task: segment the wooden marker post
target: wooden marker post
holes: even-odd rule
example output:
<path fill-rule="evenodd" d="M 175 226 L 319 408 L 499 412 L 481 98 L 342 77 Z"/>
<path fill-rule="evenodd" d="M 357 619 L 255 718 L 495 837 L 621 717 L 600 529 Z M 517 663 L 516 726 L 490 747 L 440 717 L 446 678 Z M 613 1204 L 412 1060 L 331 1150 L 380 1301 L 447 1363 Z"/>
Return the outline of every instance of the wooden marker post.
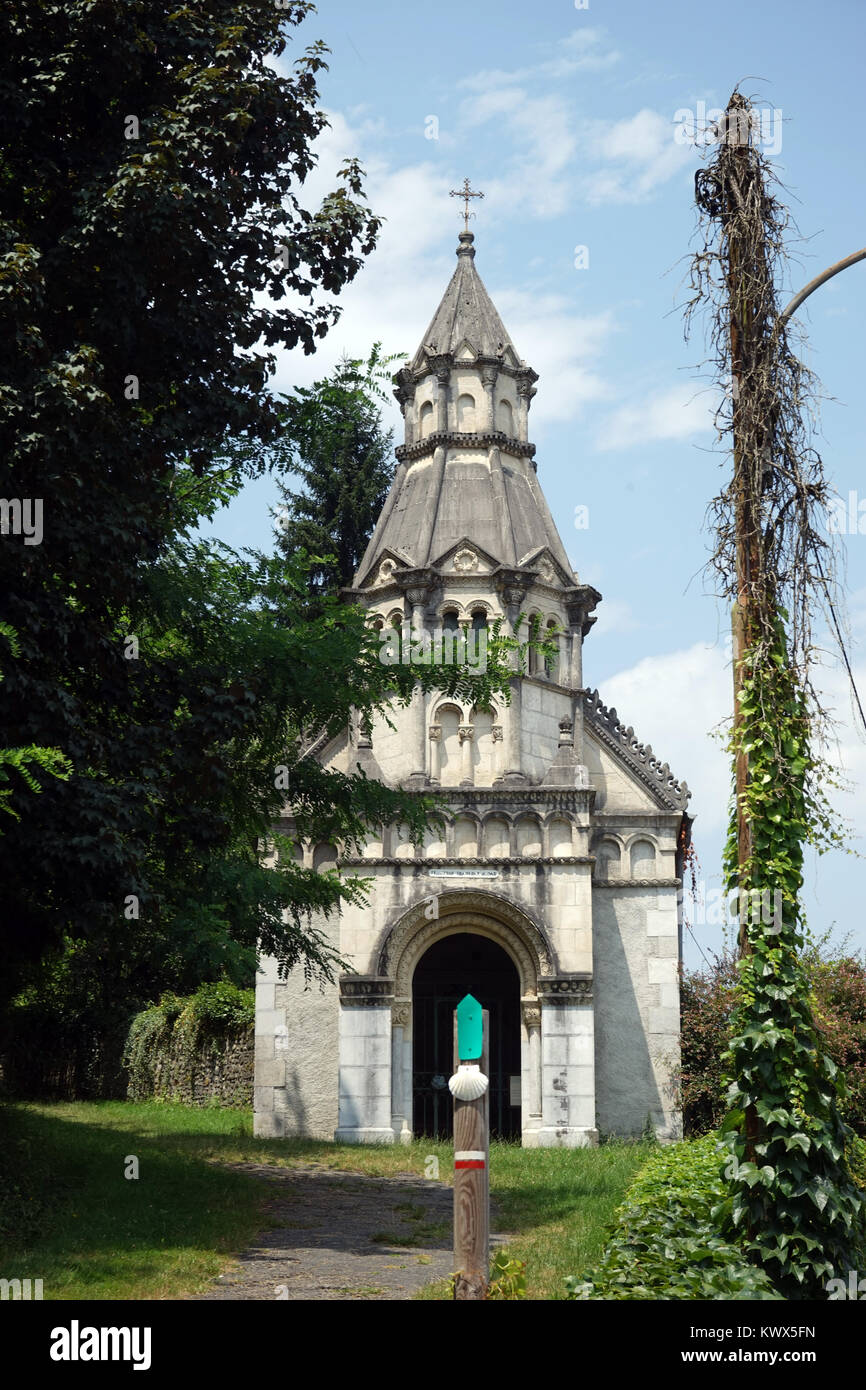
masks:
<path fill-rule="evenodd" d="M 454 1099 L 454 1266 L 456 1272 L 454 1294 L 455 1300 L 483 1300 L 487 1294 L 489 1266 L 489 1016 L 471 995 L 466 995 L 455 1010 L 455 1074 L 449 1083 Z"/>

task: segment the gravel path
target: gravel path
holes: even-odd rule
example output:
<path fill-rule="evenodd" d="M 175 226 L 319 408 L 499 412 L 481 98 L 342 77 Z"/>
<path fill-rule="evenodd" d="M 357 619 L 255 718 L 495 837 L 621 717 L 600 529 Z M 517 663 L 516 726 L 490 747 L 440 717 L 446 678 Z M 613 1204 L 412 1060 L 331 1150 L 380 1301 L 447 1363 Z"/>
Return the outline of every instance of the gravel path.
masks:
<path fill-rule="evenodd" d="M 258 1243 L 238 1257 L 236 1265 L 198 1299 L 291 1300 L 408 1300 L 425 1284 L 452 1274 L 452 1188 L 408 1173 L 384 1178 L 318 1168 L 309 1164 L 282 1170 L 252 1163 L 231 1165 L 237 1170 L 255 1174 L 273 1184 L 276 1190 L 269 1211 L 270 1224 L 258 1237 Z"/>

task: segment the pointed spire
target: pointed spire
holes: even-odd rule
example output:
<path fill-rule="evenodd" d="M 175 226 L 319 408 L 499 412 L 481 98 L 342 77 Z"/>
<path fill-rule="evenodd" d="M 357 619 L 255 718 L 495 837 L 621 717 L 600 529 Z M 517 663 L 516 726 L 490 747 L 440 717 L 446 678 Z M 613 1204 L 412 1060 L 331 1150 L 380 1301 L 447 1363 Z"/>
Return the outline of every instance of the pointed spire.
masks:
<path fill-rule="evenodd" d="M 467 230 L 460 233 L 457 251 L 458 264 L 436 312 L 413 360 L 413 365 L 417 364 L 425 353 L 429 356 L 456 355 L 464 341 L 470 343 L 477 356 L 494 359 L 502 357 L 509 348 L 517 361 L 520 359 L 484 284 L 475 267 L 474 234 Z"/>

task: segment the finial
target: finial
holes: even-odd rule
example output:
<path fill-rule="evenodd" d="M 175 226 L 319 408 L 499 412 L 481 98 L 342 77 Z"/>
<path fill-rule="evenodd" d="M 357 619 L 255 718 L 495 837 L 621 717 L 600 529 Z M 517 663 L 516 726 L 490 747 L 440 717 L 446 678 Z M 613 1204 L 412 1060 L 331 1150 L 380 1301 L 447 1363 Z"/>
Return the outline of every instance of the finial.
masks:
<path fill-rule="evenodd" d="M 468 232 L 468 226 L 469 218 L 476 215 L 469 211 L 469 200 L 473 198 L 483 198 L 485 195 L 481 192 L 471 191 L 470 180 L 465 178 L 462 190 L 454 190 L 450 191 L 450 196 L 464 199 L 464 209 L 462 214 L 464 218 L 464 232 Z"/>

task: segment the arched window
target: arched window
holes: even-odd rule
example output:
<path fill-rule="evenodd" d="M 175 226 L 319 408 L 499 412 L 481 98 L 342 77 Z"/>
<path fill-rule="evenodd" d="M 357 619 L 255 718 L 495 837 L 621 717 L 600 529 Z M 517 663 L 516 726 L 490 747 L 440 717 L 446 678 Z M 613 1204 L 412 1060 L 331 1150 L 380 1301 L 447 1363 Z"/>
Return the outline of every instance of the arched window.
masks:
<path fill-rule="evenodd" d="M 550 853 L 552 857 L 567 857 L 572 855 L 572 830 L 570 822 L 560 819 L 555 819 L 550 823 L 549 835 Z"/>
<path fill-rule="evenodd" d="M 509 437 L 514 438 L 514 426 L 513 409 L 511 403 L 505 399 L 501 399 L 498 405 L 497 416 L 497 428 Z"/>
<path fill-rule="evenodd" d="M 553 655 L 545 658 L 544 668 L 546 677 L 552 681 L 558 680 L 559 662 L 558 655 Z M 552 619 L 548 621 L 545 635 L 548 640 L 551 639 L 555 640 L 555 634 L 557 630 L 557 623 Z"/>
<path fill-rule="evenodd" d="M 337 851 L 333 845 L 321 844 L 315 847 L 313 857 L 313 869 L 318 872 L 325 872 L 336 868 L 337 862 Z"/>
<path fill-rule="evenodd" d="M 434 408 L 432 402 L 426 400 L 421 406 L 419 416 L 419 422 L 420 434 L 422 438 L 431 433 L 433 428 L 433 418 Z"/>
<path fill-rule="evenodd" d="M 510 853 L 510 836 L 508 822 L 503 817 L 493 817 L 486 822 L 484 829 L 484 837 L 486 856 L 494 858 L 507 858 Z"/>
<path fill-rule="evenodd" d="M 471 624 L 473 632 L 477 633 L 488 628 L 488 620 L 486 610 L 482 609 L 474 609 L 471 615 Z"/>
<path fill-rule="evenodd" d="M 457 402 L 457 427 L 459 431 L 468 432 L 474 432 L 476 426 L 475 419 L 475 399 L 471 394 L 466 393 L 459 395 Z"/>
<path fill-rule="evenodd" d="M 517 823 L 517 854 L 523 857 L 540 858 L 542 850 L 542 840 L 540 823 L 536 817 L 524 817 Z"/>
<path fill-rule="evenodd" d="M 475 821 L 465 817 L 458 817 L 455 823 L 454 840 L 455 853 L 457 857 L 468 858 L 475 858 L 478 854 L 478 827 Z"/>
<path fill-rule="evenodd" d="M 528 675 L 537 675 L 540 668 L 540 659 L 538 649 L 534 646 L 530 644 L 528 655 Z M 536 613 L 529 616 L 529 635 L 530 641 L 536 641 L 540 633 L 541 623 L 540 616 Z"/>
<path fill-rule="evenodd" d="M 408 825 L 401 823 L 392 828 L 392 856 L 399 859 L 410 859 L 415 857 L 415 848 Z"/>
<path fill-rule="evenodd" d="M 656 855 L 654 846 L 651 842 L 644 840 L 637 840 L 631 844 L 630 853 L 631 876 L 637 878 L 649 878 L 655 876 Z"/>
<path fill-rule="evenodd" d="M 443 630 L 455 633 L 459 631 L 459 618 L 457 610 L 449 609 L 443 613 L 442 622 Z"/>
<path fill-rule="evenodd" d="M 441 728 L 441 749 L 440 782 L 442 786 L 457 786 L 462 778 L 462 757 L 458 731 L 462 718 L 461 710 L 454 706 L 443 706 L 436 712 L 435 721 Z"/>
<path fill-rule="evenodd" d="M 615 841 L 602 841 L 594 848 L 593 852 L 596 858 L 595 873 L 596 879 L 603 881 L 619 876 L 620 866 L 620 850 Z"/>

